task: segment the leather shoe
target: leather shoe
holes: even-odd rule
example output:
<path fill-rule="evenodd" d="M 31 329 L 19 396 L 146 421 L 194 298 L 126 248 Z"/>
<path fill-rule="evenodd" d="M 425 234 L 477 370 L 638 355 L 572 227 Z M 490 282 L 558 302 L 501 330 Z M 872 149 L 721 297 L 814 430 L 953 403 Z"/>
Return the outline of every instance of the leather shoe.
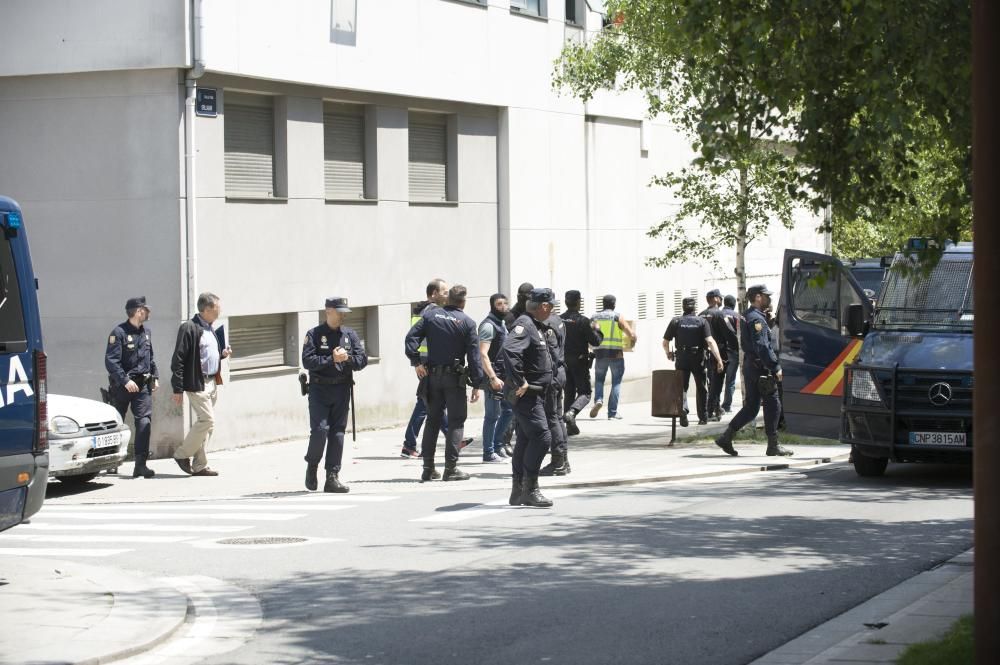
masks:
<path fill-rule="evenodd" d="M 215 471 L 208 467 L 205 467 L 199 471 L 191 474 L 194 476 L 217 476 L 220 474 L 216 471 Z"/>
<path fill-rule="evenodd" d="M 175 461 L 182 471 L 192 476 L 193 472 L 191 466 L 190 460 L 186 458 L 175 458 Z"/>
<path fill-rule="evenodd" d="M 441 474 L 432 467 L 424 467 L 421 477 L 421 482 L 424 482 L 441 479 Z"/>
<path fill-rule="evenodd" d="M 307 468 L 305 480 L 305 485 L 308 491 L 315 491 L 318 487 L 318 479 L 317 475 L 318 469 L 318 464 L 307 464 Z"/>
<path fill-rule="evenodd" d="M 443 476 L 443 481 L 457 481 L 468 480 L 470 476 L 456 467 L 446 467 Z"/>
<path fill-rule="evenodd" d="M 571 411 L 567 411 L 564 415 L 563 419 L 566 425 L 567 436 L 574 436 L 580 434 L 580 430 L 576 422 L 576 415 Z"/>
<path fill-rule="evenodd" d="M 140 463 L 136 462 L 133 472 L 132 477 L 135 478 L 140 476 L 144 478 L 151 478 L 155 476 L 155 472 L 147 467 L 145 463 Z"/>

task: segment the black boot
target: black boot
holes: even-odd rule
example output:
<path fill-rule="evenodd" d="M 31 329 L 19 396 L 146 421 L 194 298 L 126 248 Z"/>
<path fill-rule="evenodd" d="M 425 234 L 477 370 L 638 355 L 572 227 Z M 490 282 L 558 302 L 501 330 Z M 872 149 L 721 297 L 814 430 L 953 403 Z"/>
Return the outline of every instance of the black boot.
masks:
<path fill-rule="evenodd" d="M 338 477 L 338 473 L 334 471 L 328 471 L 325 485 L 323 491 L 329 493 L 349 493 L 349 488 L 341 483 Z"/>
<path fill-rule="evenodd" d="M 522 477 L 514 475 L 512 479 L 512 490 L 509 499 L 509 505 L 514 506 L 518 506 L 522 505 L 521 497 L 522 493 Z"/>
<path fill-rule="evenodd" d="M 522 483 L 522 490 L 520 499 L 521 505 L 543 508 L 547 508 L 553 505 L 552 501 L 543 496 L 539 490 L 538 481 L 538 476 L 525 476 Z"/>
<path fill-rule="evenodd" d="M 679 418 L 679 423 L 681 427 L 688 427 L 689 423 L 688 419 L 687 412 L 684 412 Z"/>
<path fill-rule="evenodd" d="M 794 453 L 790 450 L 783 447 L 778 443 L 777 436 L 769 436 L 766 451 L 766 456 L 792 456 Z"/>
<path fill-rule="evenodd" d="M 564 413 L 563 419 L 566 425 L 567 435 L 572 436 L 579 435 L 580 431 L 575 418 L 576 414 L 571 410 Z"/>
<path fill-rule="evenodd" d="M 421 482 L 426 482 L 440 479 L 441 475 L 433 466 L 429 467 L 424 466 L 421 478 Z"/>
<path fill-rule="evenodd" d="M 723 451 L 732 456 L 738 456 L 738 452 L 733 447 L 733 439 L 734 433 L 731 428 L 727 427 L 725 431 L 720 436 L 715 439 L 715 444 L 720 447 Z"/>
<path fill-rule="evenodd" d="M 556 475 L 566 475 L 570 474 L 571 470 L 570 463 L 568 459 L 568 450 L 563 457 L 565 473 Z"/>
<path fill-rule="evenodd" d="M 470 479 L 470 475 L 457 468 L 457 465 L 446 465 L 443 477 L 443 481 L 461 481 Z"/>
<path fill-rule="evenodd" d="M 145 458 L 140 458 L 136 457 L 132 477 L 135 478 L 140 476 L 147 479 L 155 476 L 155 472 L 147 467 Z"/>
<path fill-rule="evenodd" d="M 551 462 L 539 471 L 539 476 L 563 476 L 567 474 L 566 465 L 566 456 L 557 451 L 552 453 L 552 457 Z"/>
<path fill-rule="evenodd" d="M 318 480 L 317 476 L 318 468 L 318 464 L 311 463 L 307 463 L 307 467 L 305 479 L 305 485 L 307 490 L 314 491 L 318 488 Z"/>

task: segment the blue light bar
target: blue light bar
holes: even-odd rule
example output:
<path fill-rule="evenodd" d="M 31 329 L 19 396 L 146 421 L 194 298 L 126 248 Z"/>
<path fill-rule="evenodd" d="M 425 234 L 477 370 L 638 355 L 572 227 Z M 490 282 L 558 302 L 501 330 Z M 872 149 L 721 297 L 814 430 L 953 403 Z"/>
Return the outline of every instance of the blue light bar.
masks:
<path fill-rule="evenodd" d="M 20 213 L 16 211 L 12 211 L 7 214 L 7 227 L 13 229 L 17 229 L 21 228 L 22 224 Z"/>

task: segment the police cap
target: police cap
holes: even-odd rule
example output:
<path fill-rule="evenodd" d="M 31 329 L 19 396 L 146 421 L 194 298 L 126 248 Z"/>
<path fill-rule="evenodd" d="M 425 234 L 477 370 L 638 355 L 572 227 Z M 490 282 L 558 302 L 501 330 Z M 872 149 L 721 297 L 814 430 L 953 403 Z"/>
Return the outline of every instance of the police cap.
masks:
<path fill-rule="evenodd" d="M 581 292 L 578 290 L 570 290 L 565 292 L 565 301 L 567 305 L 578 304 L 581 299 Z"/>
<path fill-rule="evenodd" d="M 682 307 L 685 312 L 689 311 L 693 311 L 696 307 L 696 298 L 692 297 L 686 297 L 682 299 Z"/>
<path fill-rule="evenodd" d="M 721 291 L 718 289 L 712 289 L 706 294 L 706 298 L 711 298 L 716 297 L 721 299 L 722 297 Z"/>
<path fill-rule="evenodd" d="M 765 284 L 757 284 L 749 287 L 747 291 L 747 297 L 750 301 L 759 294 L 770 296 L 774 294 L 770 291 Z"/>
<path fill-rule="evenodd" d="M 560 301 L 556 299 L 554 292 L 548 288 L 533 288 L 529 295 L 529 301 L 542 304 L 547 303 L 554 306 L 560 304 Z"/>
<path fill-rule="evenodd" d="M 126 311 L 141 308 L 150 309 L 147 303 L 145 295 L 128 299 L 125 306 Z"/>
<path fill-rule="evenodd" d="M 349 313 L 352 311 L 348 306 L 348 299 L 341 297 L 332 297 L 325 300 L 325 307 L 328 309 L 334 309 L 339 312 L 345 313 Z"/>

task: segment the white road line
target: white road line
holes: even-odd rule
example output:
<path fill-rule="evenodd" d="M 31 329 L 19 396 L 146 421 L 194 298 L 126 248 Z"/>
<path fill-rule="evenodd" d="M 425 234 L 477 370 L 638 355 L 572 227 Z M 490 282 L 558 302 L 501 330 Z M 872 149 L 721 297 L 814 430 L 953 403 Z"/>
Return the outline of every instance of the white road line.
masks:
<path fill-rule="evenodd" d="M 347 494 L 317 493 L 316 494 L 302 495 L 291 497 L 275 497 L 273 501 L 283 504 L 291 504 L 295 503 L 312 504 L 323 503 L 327 502 L 334 503 L 338 503 L 344 501 L 348 501 L 352 503 L 370 503 L 385 502 L 395 500 L 399 498 L 398 496 L 369 495 L 357 494 Z"/>
<path fill-rule="evenodd" d="M 254 528 L 250 525 L 158 525 L 136 524 L 63 524 L 32 521 L 32 523 L 19 525 L 18 530 L 73 531 L 86 531 L 90 532 L 103 531 L 126 531 L 131 532 L 136 531 L 159 532 L 234 532 Z"/>
<path fill-rule="evenodd" d="M 427 522 L 450 523 L 463 521 L 502 513 L 514 510 L 520 510 L 528 508 L 509 506 L 508 500 L 502 499 L 489 502 L 485 504 L 474 506 L 460 510 L 439 512 L 432 515 L 410 520 L 412 522 Z M 587 489 L 551 489 L 553 490 L 542 490 L 546 497 L 553 499 L 557 499 L 587 492 L 593 490 Z"/>
<path fill-rule="evenodd" d="M 283 511 L 288 509 L 303 510 L 307 507 L 311 510 L 320 511 L 335 511 L 357 507 L 353 505 L 341 504 L 318 504 L 308 505 L 306 501 L 279 505 L 261 502 L 257 503 L 252 502 L 244 504 L 199 504 L 189 503 L 146 505 L 139 504 L 119 505 L 102 505 L 54 506 L 44 505 L 45 516 L 61 513 L 69 515 L 74 514 L 99 511 L 103 514 L 114 515 L 131 513 L 137 511 L 151 511 L 160 512 L 198 510 L 211 510 L 223 512 L 231 511 L 235 512 L 250 511 Z"/>
<path fill-rule="evenodd" d="M 16 534 L 6 533 L 2 536 L 4 541 L 15 540 L 36 542 L 59 543 L 83 543 L 88 542 L 109 543 L 172 543 L 193 540 L 196 536 L 165 536 L 143 535 L 109 535 L 105 534 L 95 535 L 82 534 L 66 535 L 24 534 Z"/>
<path fill-rule="evenodd" d="M 307 516 L 303 513 L 242 513 L 238 512 L 216 513 L 134 513 L 112 514 L 104 512 L 65 512 L 45 515 L 45 519 L 102 520 L 146 521 L 153 522 L 160 520 L 223 520 L 246 521 L 285 521 L 297 519 Z"/>
<path fill-rule="evenodd" d="M 59 556 L 68 558 L 81 557 L 106 557 L 134 551 L 130 549 L 112 549 L 96 548 L 92 549 L 70 548 L 0 548 L 0 556 L 6 555 L 19 556 Z"/>

